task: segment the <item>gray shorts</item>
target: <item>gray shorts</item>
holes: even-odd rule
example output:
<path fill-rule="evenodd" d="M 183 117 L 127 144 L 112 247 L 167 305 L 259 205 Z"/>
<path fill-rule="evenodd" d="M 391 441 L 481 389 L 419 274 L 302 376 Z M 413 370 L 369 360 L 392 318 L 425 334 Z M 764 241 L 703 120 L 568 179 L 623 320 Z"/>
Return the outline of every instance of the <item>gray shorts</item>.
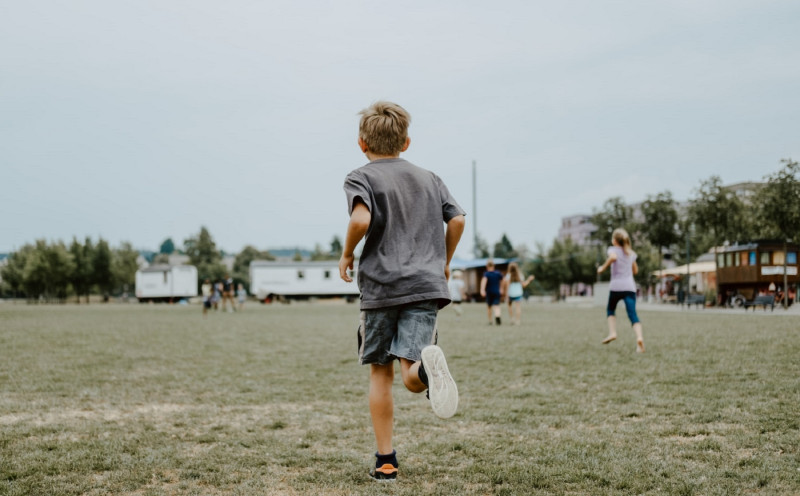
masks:
<path fill-rule="evenodd" d="M 422 348 L 431 344 L 436 344 L 438 337 L 436 323 L 439 303 L 436 299 L 377 309 L 362 311 L 358 333 L 358 351 L 360 364 L 387 364 L 398 358 L 403 358 L 413 361 L 420 361 Z"/>

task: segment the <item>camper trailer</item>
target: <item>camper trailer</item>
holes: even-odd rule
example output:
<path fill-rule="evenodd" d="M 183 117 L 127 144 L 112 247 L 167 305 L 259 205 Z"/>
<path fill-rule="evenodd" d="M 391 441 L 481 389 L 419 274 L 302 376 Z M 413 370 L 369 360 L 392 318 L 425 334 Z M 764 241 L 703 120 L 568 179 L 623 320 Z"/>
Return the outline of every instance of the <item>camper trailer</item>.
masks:
<path fill-rule="evenodd" d="M 354 282 L 348 283 L 340 279 L 337 259 L 332 261 L 286 262 L 266 261 L 253 261 L 250 265 L 250 293 L 260 300 L 266 302 L 276 299 L 282 300 L 295 299 L 307 299 L 313 297 L 344 297 L 353 302 L 360 294 L 356 281 L 356 270 L 350 271 Z"/>
<path fill-rule="evenodd" d="M 137 271 L 135 276 L 136 280 L 135 286 L 136 296 L 140 302 L 161 301 L 175 301 L 185 298 L 198 296 L 198 277 L 196 267 L 189 265 L 154 265 Z"/>

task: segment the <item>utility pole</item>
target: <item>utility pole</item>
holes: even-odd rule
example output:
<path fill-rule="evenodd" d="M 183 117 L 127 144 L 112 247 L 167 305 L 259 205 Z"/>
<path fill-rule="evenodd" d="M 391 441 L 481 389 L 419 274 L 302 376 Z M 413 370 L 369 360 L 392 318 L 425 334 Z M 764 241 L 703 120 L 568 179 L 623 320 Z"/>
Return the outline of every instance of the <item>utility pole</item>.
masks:
<path fill-rule="evenodd" d="M 476 162 L 474 159 L 472 162 L 472 198 L 473 202 L 472 209 L 473 229 L 474 243 L 473 247 L 474 257 L 479 258 L 478 236 L 477 225 L 477 197 L 476 193 L 477 189 L 476 174 Z"/>

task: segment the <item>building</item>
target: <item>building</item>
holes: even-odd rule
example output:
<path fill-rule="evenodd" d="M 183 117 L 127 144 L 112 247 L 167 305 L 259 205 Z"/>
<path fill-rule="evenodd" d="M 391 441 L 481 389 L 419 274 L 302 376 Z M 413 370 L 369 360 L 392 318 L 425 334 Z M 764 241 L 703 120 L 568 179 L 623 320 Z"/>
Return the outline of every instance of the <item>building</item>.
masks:
<path fill-rule="evenodd" d="M 561 226 L 559 229 L 557 238 L 561 243 L 571 239 L 573 244 L 580 246 L 590 246 L 596 243 L 590 236 L 598 229 L 595 225 L 591 223 L 591 215 L 581 214 L 575 214 L 561 219 Z"/>

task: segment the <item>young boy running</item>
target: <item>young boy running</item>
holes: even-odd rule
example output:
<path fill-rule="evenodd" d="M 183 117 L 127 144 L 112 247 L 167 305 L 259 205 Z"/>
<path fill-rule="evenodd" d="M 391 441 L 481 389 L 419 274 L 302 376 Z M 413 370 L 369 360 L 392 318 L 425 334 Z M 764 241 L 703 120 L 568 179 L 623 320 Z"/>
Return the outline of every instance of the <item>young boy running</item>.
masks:
<path fill-rule="evenodd" d="M 358 145 L 371 162 L 347 175 L 344 185 L 350 217 L 339 267 L 340 277 L 347 282 L 353 282 L 347 271 L 354 266 L 354 250 L 361 239 L 366 238 L 359 261 L 358 284 L 361 295 L 361 314 L 358 339 L 360 363 L 370 365 L 369 407 L 377 445 L 375 469 L 369 474 L 377 480 L 395 480 L 398 472 L 398 463 L 392 443 L 394 361 L 399 360 L 403 383 L 408 390 L 417 393 L 427 390 L 434 413 L 443 419 L 454 415 L 458 405 L 458 392 L 441 349 L 437 345 L 436 319 L 438 310 L 450 302 L 448 287 L 449 265 L 464 228 L 464 212 L 438 176 L 398 157 L 409 147 L 410 141 L 407 134 L 410 116 L 401 106 L 388 102 L 377 102 L 361 112 Z"/>

